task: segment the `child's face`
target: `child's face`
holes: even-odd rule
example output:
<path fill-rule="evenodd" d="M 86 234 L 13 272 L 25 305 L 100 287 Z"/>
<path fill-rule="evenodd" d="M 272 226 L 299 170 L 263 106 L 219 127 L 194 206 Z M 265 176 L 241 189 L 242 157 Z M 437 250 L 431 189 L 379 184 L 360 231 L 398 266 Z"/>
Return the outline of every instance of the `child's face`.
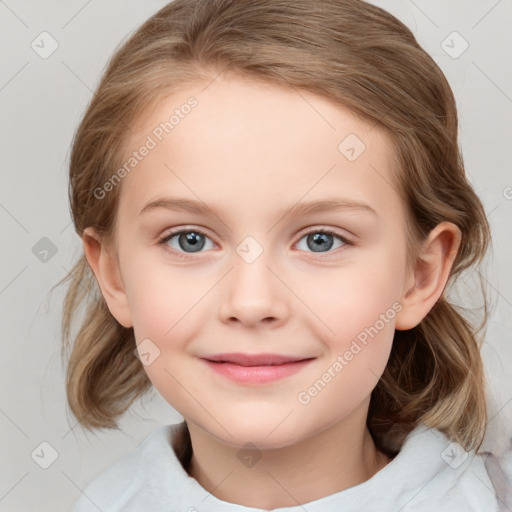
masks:
<path fill-rule="evenodd" d="M 137 343 L 142 345 L 148 365 L 143 367 L 157 390 L 183 416 L 222 441 L 235 446 L 251 442 L 263 447 L 288 446 L 353 416 L 366 417 L 370 394 L 387 364 L 401 300 L 411 283 L 406 268 L 406 247 L 404 211 L 392 178 L 390 144 L 384 133 L 355 117 L 351 112 L 313 94 L 220 76 L 204 90 L 205 84 L 189 86 L 167 98 L 144 121 L 129 145 L 135 151 L 151 137 L 157 144 L 123 180 L 116 235 L 120 269 L 127 304 L 111 308 L 124 326 L 133 325 Z M 218 371 L 223 363 L 207 363 L 203 357 L 225 353 L 277 354 L 310 361 L 295 365 L 295 371 L 273 380 L 262 370 L 233 368 L 237 379 Z M 301 203 L 331 200 L 364 203 L 370 208 L 352 207 L 284 215 L 287 209 Z M 156 207 L 140 213 L 151 200 L 173 197 L 212 208 L 204 214 L 177 208 Z M 158 140 L 155 129 L 177 109 L 182 113 L 173 129 Z M 188 237 L 177 235 L 163 244 L 156 243 L 173 229 L 184 229 L 205 234 Z M 323 228 L 354 243 L 346 244 L 333 235 L 313 235 Z M 180 109 L 191 95 L 198 101 L 194 108 Z M 285 373 L 293 367 L 280 366 Z"/>

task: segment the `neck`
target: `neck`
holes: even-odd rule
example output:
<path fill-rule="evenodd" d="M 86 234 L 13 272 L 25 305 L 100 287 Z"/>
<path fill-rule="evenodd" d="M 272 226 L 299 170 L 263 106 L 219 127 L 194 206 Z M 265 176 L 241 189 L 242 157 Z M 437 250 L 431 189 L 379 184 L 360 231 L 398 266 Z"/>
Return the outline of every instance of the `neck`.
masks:
<path fill-rule="evenodd" d="M 357 485 L 369 479 L 391 460 L 378 451 L 366 426 L 366 414 L 356 414 L 291 446 L 259 452 L 260 457 L 255 463 L 249 459 L 247 465 L 241 463 L 239 458 L 240 448 L 227 445 L 215 438 L 193 423 L 188 422 L 193 451 L 188 475 L 196 479 L 201 486 L 220 500 L 255 508 L 270 509 L 294 506 L 310 502 Z"/>

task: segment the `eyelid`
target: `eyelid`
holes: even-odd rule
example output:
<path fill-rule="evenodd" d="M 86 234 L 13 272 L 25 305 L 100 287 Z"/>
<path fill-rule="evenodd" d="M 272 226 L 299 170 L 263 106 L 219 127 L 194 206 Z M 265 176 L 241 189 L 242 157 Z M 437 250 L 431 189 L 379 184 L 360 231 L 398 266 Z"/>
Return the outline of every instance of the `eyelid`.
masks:
<path fill-rule="evenodd" d="M 296 236 L 300 239 L 306 235 L 314 233 L 322 233 L 331 234 L 337 237 L 347 244 L 355 244 L 350 237 L 346 235 L 341 233 L 339 230 L 320 225 L 312 225 L 300 231 Z"/>

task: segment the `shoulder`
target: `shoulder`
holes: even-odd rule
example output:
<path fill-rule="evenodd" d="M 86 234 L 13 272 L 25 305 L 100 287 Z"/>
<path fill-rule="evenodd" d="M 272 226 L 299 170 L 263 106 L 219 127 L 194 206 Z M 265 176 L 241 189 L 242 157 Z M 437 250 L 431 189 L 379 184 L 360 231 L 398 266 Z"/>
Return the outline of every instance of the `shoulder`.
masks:
<path fill-rule="evenodd" d="M 512 510 L 512 448 L 498 453 L 484 452 L 481 455 L 484 459 L 487 472 L 495 490 L 501 506 L 503 510 Z"/>
<path fill-rule="evenodd" d="M 467 452 L 457 443 L 453 442 L 437 429 L 420 424 L 408 437 L 395 460 L 394 477 L 406 479 L 406 483 L 402 485 L 403 511 L 428 511 L 432 510 L 478 512 L 498 512 L 498 500 L 496 490 L 489 476 L 484 457 L 474 451 Z"/>
<path fill-rule="evenodd" d="M 100 510 L 104 512 L 118 512 L 134 496 L 147 489 L 148 480 L 151 480 L 151 474 L 163 470 L 169 472 L 173 464 L 173 453 L 169 440 L 171 435 L 177 425 L 166 425 L 152 432 L 134 449 L 126 454 L 105 470 L 99 474 L 85 487 L 75 505 L 72 512 L 96 512 Z"/>

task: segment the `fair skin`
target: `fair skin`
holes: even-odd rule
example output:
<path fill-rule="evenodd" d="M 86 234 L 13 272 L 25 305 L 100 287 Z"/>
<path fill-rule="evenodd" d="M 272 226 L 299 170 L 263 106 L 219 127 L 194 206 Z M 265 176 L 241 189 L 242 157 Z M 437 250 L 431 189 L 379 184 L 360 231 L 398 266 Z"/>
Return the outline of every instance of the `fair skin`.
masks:
<path fill-rule="evenodd" d="M 405 210 L 393 184 L 389 142 L 385 133 L 325 98 L 307 92 L 221 75 L 206 88 L 204 83 L 191 84 L 168 97 L 141 120 L 128 145 L 133 152 L 171 112 L 193 95 L 199 103 L 123 180 L 113 247 L 89 227 L 83 234 L 84 250 L 112 314 L 124 327 L 133 327 L 137 344 L 148 338 L 161 353 L 145 370 L 159 393 L 187 419 L 194 453 L 190 473 L 209 492 L 221 500 L 266 509 L 303 504 L 365 482 L 390 461 L 376 449 L 366 425 L 370 396 L 387 364 L 395 329 L 410 329 L 421 321 L 443 292 L 461 237 L 457 227 L 447 222 L 436 226 L 424 244 L 416 268 L 406 268 Z M 271 383 L 237 383 L 213 371 L 200 356 L 231 352 L 283 354 L 312 359 L 298 372 Z M 300 393 L 308 390 L 366 328 L 374 325 L 387 310 L 392 315 L 360 351 L 306 404 L 297 399 Z M 339 199 L 367 204 L 371 209 L 347 207 L 312 213 L 282 213 L 298 202 Z M 139 213 L 150 200 L 170 196 L 202 202 L 214 211 L 199 213 L 158 207 Z M 204 247 L 197 253 L 178 235 L 163 244 L 156 243 L 173 228 L 204 232 Z M 367 148 L 351 162 L 337 148 L 347 134 L 356 134 Z M 250 264 L 236 251 L 241 242 L 250 235 L 264 251 Z M 246 443 L 252 443 L 261 457 L 255 464 L 244 464 L 239 456 Z M 335 232 L 324 240 L 325 251 L 315 252 L 311 237 L 321 228 Z"/>

